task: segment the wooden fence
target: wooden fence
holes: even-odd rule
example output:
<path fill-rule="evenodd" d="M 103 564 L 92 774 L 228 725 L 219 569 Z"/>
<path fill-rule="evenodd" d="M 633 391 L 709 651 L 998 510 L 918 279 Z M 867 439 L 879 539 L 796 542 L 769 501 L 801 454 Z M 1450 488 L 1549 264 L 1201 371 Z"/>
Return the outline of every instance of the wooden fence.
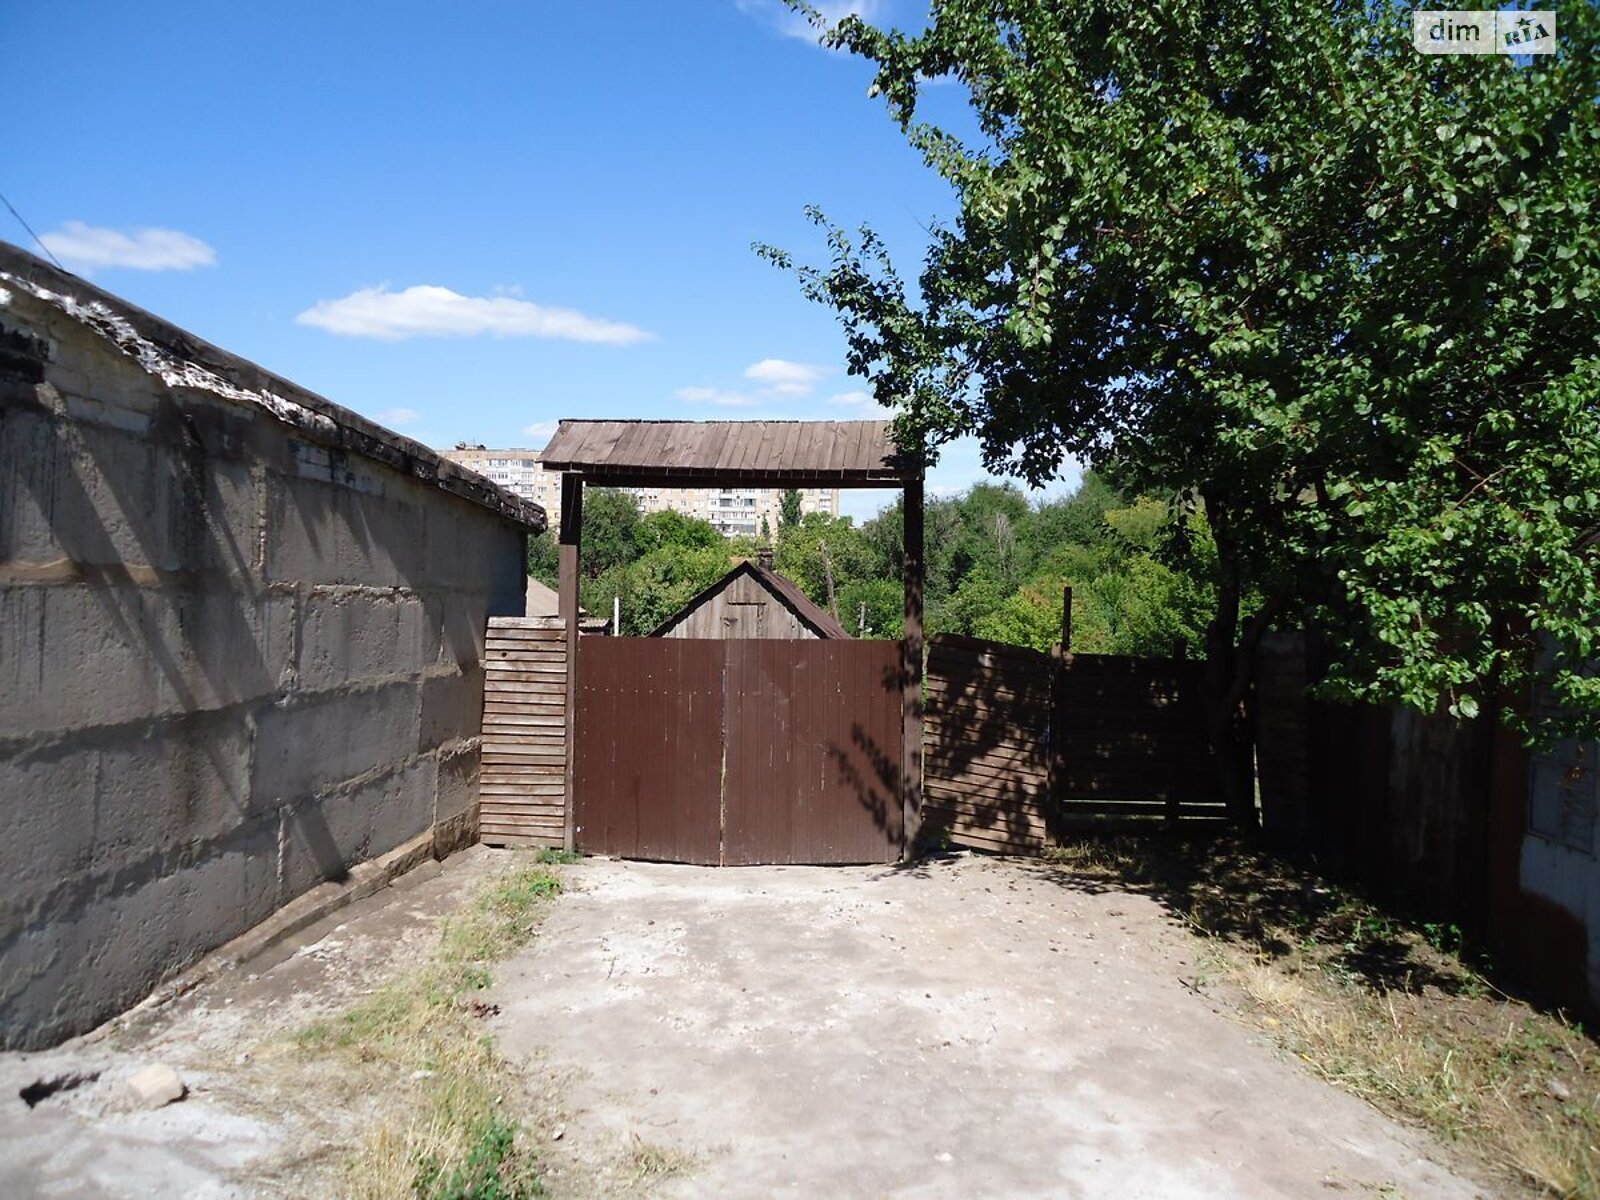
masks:
<path fill-rule="evenodd" d="M 893 726 L 892 653 L 879 663 L 866 643 L 777 643 L 763 650 L 710 642 L 704 713 L 684 680 L 659 688 L 661 713 L 652 708 L 654 676 L 668 680 L 673 662 L 642 669 L 638 657 L 671 653 L 671 644 L 648 641 L 596 650 L 634 683 L 600 686 L 612 677 L 603 671 L 586 695 L 590 749 L 578 762 L 591 800 L 580 839 L 590 850 L 693 861 L 873 861 L 891 857 L 899 835 L 896 795 L 901 750 Z M 942 634 L 930 643 L 927 690 L 924 832 L 931 839 L 1000 852 L 1034 853 L 1076 829 L 1222 820 L 1199 702 L 1200 664 L 1181 660 L 1051 653 Z M 568 655 L 563 628 L 552 618 L 492 618 L 488 626 L 479 827 L 487 845 L 565 845 L 568 754 L 564 733 Z M 692 728 L 719 744 L 704 756 L 721 784 L 693 784 L 700 776 L 677 761 L 697 741 L 686 736 L 661 741 L 679 710 Z M 701 837 L 652 824 L 699 808 L 665 803 L 674 788 L 691 787 L 711 815 Z M 819 660 L 792 681 L 771 656 L 807 654 Z M 646 818 L 635 813 L 647 777 L 655 799 Z M 721 747 L 730 720 L 747 734 Z M 834 656 L 849 659 L 850 673 L 835 680 Z M 601 713 L 601 699 L 614 691 L 621 707 Z M 617 775 L 624 759 L 638 770 Z M 768 746 L 772 728 L 787 731 Z"/>
<path fill-rule="evenodd" d="M 567 752 L 564 729 L 568 656 L 565 635 L 558 618 L 490 617 L 486 644 L 482 763 L 480 775 L 480 839 L 491 846 L 529 845 L 559 848 L 565 844 Z"/>
<path fill-rule="evenodd" d="M 1200 707 L 1201 664 L 1180 659 L 1043 653 L 1006 644 L 941 634 L 929 643 L 925 831 L 952 844 L 1013 853 L 1035 853 L 1067 833 L 1081 830 L 1215 822 L 1225 819 Z"/>
<path fill-rule="evenodd" d="M 976 848 L 1016 853 L 1036 852 L 1049 841 L 1050 719 L 1054 666 L 1051 657 L 1029 649 L 949 635 L 937 635 L 930 644 L 926 696 L 924 833 Z"/>

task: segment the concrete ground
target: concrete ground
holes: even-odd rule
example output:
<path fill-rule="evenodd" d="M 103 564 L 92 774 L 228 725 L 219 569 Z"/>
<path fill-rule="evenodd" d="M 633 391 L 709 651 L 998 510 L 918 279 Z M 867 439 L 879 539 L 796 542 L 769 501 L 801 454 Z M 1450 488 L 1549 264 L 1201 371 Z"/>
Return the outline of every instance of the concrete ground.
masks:
<path fill-rule="evenodd" d="M 325 1095 L 286 1096 L 273 1060 L 291 1032 L 354 1002 L 393 975 L 424 960 L 436 942 L 440 922 L 512 856 L 474 847 L 440 863 L 429 862 L 376 893 L 316 923 L 242 967 L 226 972 L 171 1003 L 131 1013 L 88 1036 L 43 1053 L 0 1053 L 0 1198 L 96 1199 L 158 1197 L 215 1200 L 238 1197 L 328 1195 L 325 1172 L 331 1144 L 354 1139 L 349 1115 Z M 186 1099 L 152 1111 L 131 1103 L 126 1083 L 136 1072 L 156 1063 L 175 1068 L 188 1088 Z M 23 1089 L 53 1082 L 65 1084 L 30 1107 L 21 1097 Z"/>
<path fill-rule="evenodd" d="M 546 1156 L 555 1196 L 624 1190 L 628 1180 L 603 1182 L 593 1163 L 612 1160 L 618 1142 L 636 1147 L 637 1179 L 670 1196 L 1161 1197 L 1482 1196 L 1489 1190 L 1450 1169 L 1444 1149 L 1425 1135 L 1401 1127 L 1281 1056 L 1196 989 L 1198 944 L 1146 896 L 1081 887 L 1038 865 L 963 857 L 914 868 L 710 868 L 593 861 L 570 870 L 571 887 L 532 946 L 496 973 L 494 1029 L 507 1055 L 561 1081 L 565 1124 Z"/>
<path fill-rule="evenodd" d="M 496 968 L 486 1023 L 525 1075 L 507 1085 L 555 1197 L 630 1196 L 1049 1197 L 1472 1196 L 1491 1194 L 1451 1168 L 1444 1148 L 1318 1081 L 1218 1009 L 1194 956 L 1201 947 L 1146 896 L 1079 886 L 1037 865 L 962 857 L 913 868 L 700 868 L 592 861 L 564 869 L 568 885 L 531 948 Z M 442 918 L 518 856 L 478 848 L 420 870 L 186 996 L 47 1054 L 0 1054 L 0 1197 L 295 1197 L 337 1194 L 328 1165 L 362 1136 L 362 1111 L 327 1078 L 325 1090 L 279 1071 L 287 1037 L 426 959 Z M 127 1104 L 127 1077 L 152 1062 L 175 1066 L 190 1088 L 184 1101 L 148 1112 Z M 29 1107 L 19 1094 L 34 1083 L 75 1080 Z"/>

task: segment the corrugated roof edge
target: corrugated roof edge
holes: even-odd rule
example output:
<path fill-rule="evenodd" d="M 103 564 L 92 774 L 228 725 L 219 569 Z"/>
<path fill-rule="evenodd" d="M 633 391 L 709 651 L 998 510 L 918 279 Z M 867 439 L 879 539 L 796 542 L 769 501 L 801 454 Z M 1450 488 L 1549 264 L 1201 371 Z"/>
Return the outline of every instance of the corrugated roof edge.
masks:
<path fill-rule="evenodd" d="M 10 243 L 0 241 L 0 291 L 9 285 L 47 303 L 95 331 L 168 386 L 203 389 L 239 405 L 247 405 L 290 426 L 309 441 L 355 453 L 511 519 L 536 532 L 548 526 L 543 508 L 502 488 L 426 446 L 379 425 L 245 359 L 224 350 Z"/>

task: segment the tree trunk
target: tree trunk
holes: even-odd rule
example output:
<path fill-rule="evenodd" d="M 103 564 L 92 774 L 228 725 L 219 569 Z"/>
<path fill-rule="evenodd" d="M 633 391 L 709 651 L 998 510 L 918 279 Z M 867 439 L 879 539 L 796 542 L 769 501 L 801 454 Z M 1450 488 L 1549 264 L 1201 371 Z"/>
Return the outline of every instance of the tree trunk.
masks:
<path fill-rule="evenodd" d="M 1231 820 L 1240 827 L 1253 828 L 1258 824 L 1255 793 L 1253 732 L 1245 710 L 1245 700 L 1254 677 L 1258 645 L 1278 605 L 1271 600 L 1250 618 L 1240 634 L 1241 576 L 1238 547 L 1232 535 L 1225 506 L 1206 495 L 1207 516 L 1211 523 L 1221 566 L 1216 615 L 1206 631 L 1204 685 L 1206 728 L 1216 767 L 1219 791 Z"/>
<path fill-rule="evenodd" d="M 825 541 L 819 541 L 819 550 L 824 570 L 828 608 L 836 622 L 841 621 L 838 607 L 831 561 Z"/>

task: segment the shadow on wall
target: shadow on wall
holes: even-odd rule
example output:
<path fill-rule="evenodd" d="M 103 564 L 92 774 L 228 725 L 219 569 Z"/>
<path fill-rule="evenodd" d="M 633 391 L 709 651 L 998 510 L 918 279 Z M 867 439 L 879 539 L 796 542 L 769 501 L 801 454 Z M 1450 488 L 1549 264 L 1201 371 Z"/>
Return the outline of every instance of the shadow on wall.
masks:
<path fill-rule="evenodd" d="M 90 324 L 18 289 L 3 314 L 24 328 L 0 331 L 0 795 L 18 797 L 0 898 L 0 1022 L 7 1044 L 37 1046 L 88 1027 L 148 992 L 161 978 L 264 918 L 291 897 L 427 830 L 475 803 L 475 776 L 451 757 L 477 753 L 483 627 L 489 611 L 522 612 L 523 530 L 510 516 L 379 463 L 313 445 L 264 409 L 201 386 L 168 387 Z"/>
<path fill-rule="evenodd" d="M 251 418 L 212 406 L 199 417 L 165 396 L 129 432 L 22 411 L 5 413 L 12 446 L 35 434 L 12 474 L 46 528 L 53 552 L 71 566 L 59 581 L 70 593 L 52 589 L 43 596 L 40 651 L 62 694 L 60 708 L 46 712 L 58 729 L 70 723 L 73 687 L 116 687 L 95 660 L 116 647 L 139 695 L 121 712 L 104 713 L 112 726 L 135 713 L 148 720 L 215 712 L 282 694 L 293 685 L 294 592 L 266 586 L 254 554 L 268 538 L 259 521 L 257 489 L 262 485 L 246 461 L 217 458 L 216 449 L 240 451 L 252 440 Z M 218 740 L 195 736 L 188 744 L 209 766 L 193 785 L 218 787 L 240 823 L 272 811 L 283 797 L 260 797 Z M 322 879 L 342 880 L 349 865 L 316 807 L 304 806 L 294 811 L 290 835 L 303 844 Z M 63 646 L 55 599 L 69 594 L 76 603 L 67 630 L 76 646 Z M 96 808 L 118 802 L 118 780 L 97 779 Z M 28 558 L 32 545 L 6 545 L 4 559 Z M 169 797 L 186 807 L 200 799 L 191 791 Z M 281 652 L 269 662 L 265 646 Z"/>
<path fill-rule="evenodd" d="M 857 802 L 870 816 L 874 826 L 891 842 L 900 839 L 903 830 L 902 771 L 899 754 L 891 754 L 858 722 L 852 725 L 852 747 L 830 745 L 828 753 L 840 782 L 854 792 Z"/>

